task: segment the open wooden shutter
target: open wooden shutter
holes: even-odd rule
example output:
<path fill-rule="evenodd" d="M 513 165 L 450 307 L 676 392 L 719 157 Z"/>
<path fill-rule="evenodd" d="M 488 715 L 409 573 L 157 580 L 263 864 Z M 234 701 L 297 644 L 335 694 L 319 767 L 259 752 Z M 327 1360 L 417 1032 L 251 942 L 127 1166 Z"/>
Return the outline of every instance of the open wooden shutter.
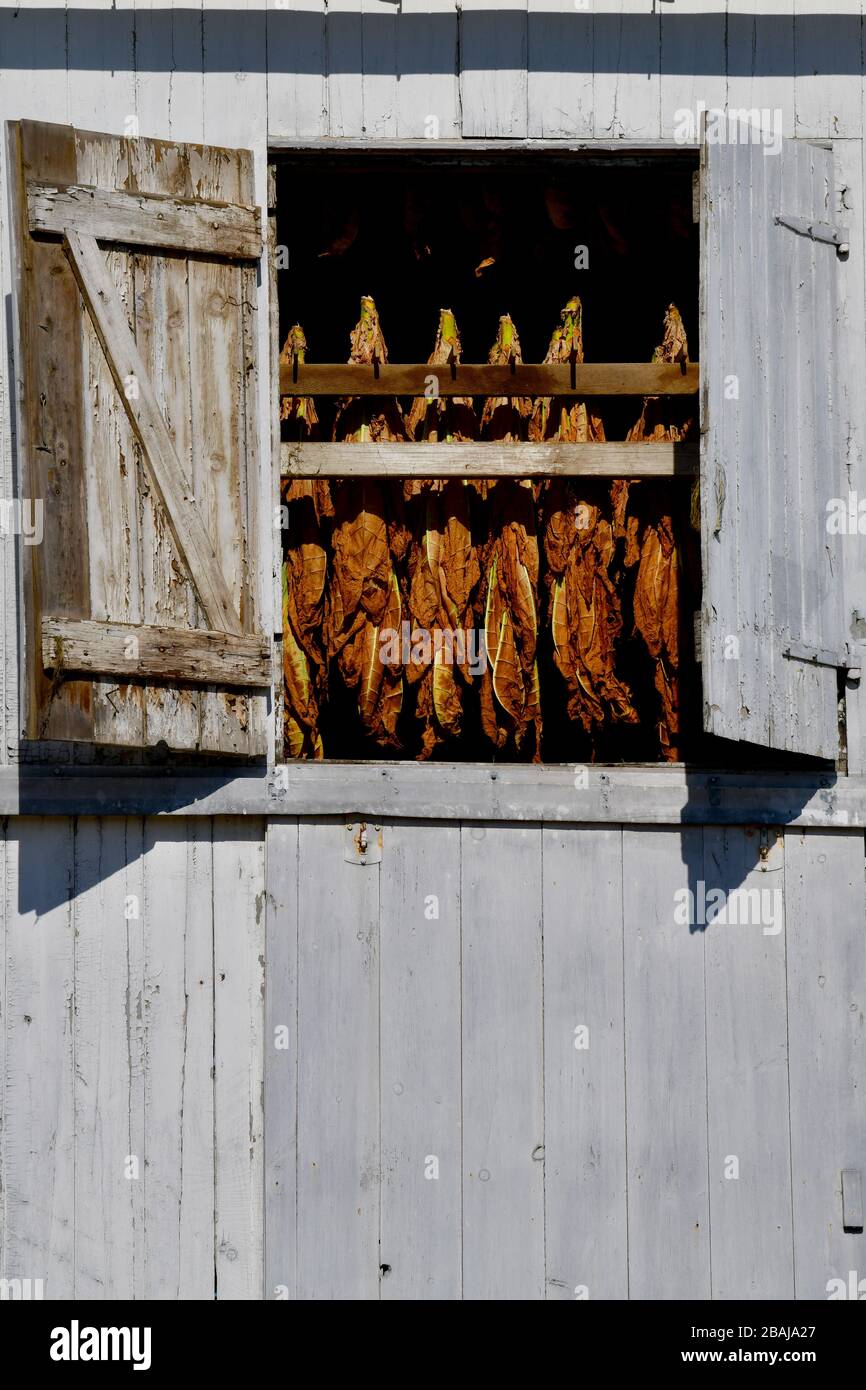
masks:
<path fill-rule="evenodd" d="M 701 471 L 703 576 L 702 657 L 705 730 L 720 736 L 831 759 L 838 755 L 838 672 L 848 665 L 843 616 L 841 539 L 828 524 L 828 506 L 848 493 L 843 480 L 836 339 L 837 270 L 847 237 L 836 224 L 832 151 L 802 142 L 765 143 L 751 127 L 740 126 L 738 141 L 702 144 L 702 302 L 701 311 L 702 429 Z"/>
<path fill-rule="evenodd" d="M 176 748 L 258 756 L 266 750 L 266 691 L 271 683 L 271 654 L 256 613 L 256 282 L 262 239 L 250 153 L 85 132 L 62 126 L 23 122 L 9 126 L 9 164 L 15 207 L 20 492 L 43 503 L 43 542 L 25 546 L 27 736 L 133 746 L 163 743 Z"/>

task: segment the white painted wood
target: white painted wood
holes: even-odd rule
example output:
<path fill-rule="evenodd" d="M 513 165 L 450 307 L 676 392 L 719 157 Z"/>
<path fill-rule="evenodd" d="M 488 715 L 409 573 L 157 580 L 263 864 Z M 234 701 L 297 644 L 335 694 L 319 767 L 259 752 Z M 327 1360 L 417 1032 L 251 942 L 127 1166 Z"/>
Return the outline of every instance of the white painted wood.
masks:
<path fill-rule="evenodd" d="M 202 39 L 203 5 L 177 6 L 174 0 L 134 0 L 135 18 L 135 108 L 141 136 L 171 138 L 183 141 L 203 142 L 203 108 Z"/>
<path fill-rule="evenodd" d="M 357 137 L 364 135 L 364 57 L 363 38 L 364 32 L 362 0 L 328 0 L 326 22 L 326 51 L 328 135 L 332 137 L 344 136 Z"/>
<path fill-rule="evenodd" d="M 786 137 L 794 136 L 795 39 L 794 0 L 736 0 L 736 4 L 728 4 L 726 33 L 727 71 L 727 102 L 730 110 L 768 109 L 779 114 L 781 134 Z"/>
<path fill-rule="evenodd" d="M 130 894 L 142 902 L 141 822 L 116 818 L 80 818 L 76 825 L 74 849 L 75 896 L 72 909 L 75 938 L 75 990 L 72 1023 L 75 1076 L 75 1293 L 80 1299 L 133 1298 L 144 1290 L 144 1188 L 146 1181 L 144 1142 L 144 1073 L 146 1065 L 142 921 L 128 916 Z"/>
<path fill-rule="evenodd" d="M 263 1054 L 262 1047 L 265 934 L 264 843 L 261 823 L 252 818 L 218 823 L 213 832 L 214 1087 L 215 1199 L 215 1264 L 216 1296 L 220 1299 L 258 1299 L 262 1298 L 263 1198 Z"/>
<path fill-rule="evenodd" d="M 298 912 L 299 882 L 298 821 L 281 819 L 269 821 L 266 830 L 266 888 L 265 911 L 266 937 L 264 1048 L 264 1157 L 265 1179 L 264 1204 L 264 1295 L 266 1299 L 297 1298 L 297 1117 L 299 1045 L 298 1028 Z"/>
<path fill-rule="evenodd" d="M 531 138 L 591 137 L 593 133 L 593 4 L 580 8 L 571 0 L 528 0 L 527 46 L 528 120 L 527 134 Z"/>
<path fill-rule="evenodd" d="M 851 252 L 839 274 L 839 401 L 841 416 L 842 457 L 847 485 L 861 497 L 866 496 L 866 422 L 862 408 L 862 384 L 866 377 L 866 247 L 864 243 L 864 206 L 863 145 L 861 140 L 837 140 L 834 144 L 838 220 L 848 224 Z M 849 643 L 862 657 L 866 657 L 866 624 L 860 621 L 866 614 L 866 585 L 859 536 L 846 536 L 842 542 L 845 592 L 844 626 Z M 866 767 L 866 686 L 862 680 L 848 683 L 846 705 L 847 763 L 849 773 L 862 773 Z"/>
<path fill-rule="evenodd" d="M 705 891 L 722 890 L 729 905 L 725 921 L 713 921 L 705 931 L 708 1129 L 712 1279 L 713 1299 L 776 1299 L 793 1297 L 793 1277 L 787 1051 L 789 1018 L 786 1005 L 784 859 L 774 828 L 768 832 L 768 871 L 760 870 L 760 833 L 755 829 L 706 827 L 703 832 Z M 746 900 L 733 894 L 753 894 L 745 911 Z"/>
<path fill-rule="evenodd" d="M 458 16 L 455 0 L 402 0 L 397 27 L 397 135 L 406 138 L 448 139 L 460 136 L 459 78 L 457 72 Z"/>
<path fill-rule="evenodd" d="M 271 3 L 267 8 L 267 132 L 269 137 L 320 138 L 328 134 L 328 78 L 325 0 L 292 0 L 291 6 L 279 10 Z"/>
<path fill-rule="evenodd" d="M 462 1294 L 461 1047 L 461 972 L 460 827 L 443 825 L 432 835 L 428 824 L 392 822 L 384 826 L 380 918 L 380 1074 L 382 1167 L 381 1190 L 381 1263 L 391 1265 L 381 1284 L 381 1297 L 388 1300 L 457 1299 Z"/>
<path fill-rule="evenodd" d="M 661 19 L 658 9 L 653 13 L 643 0 L 606 0 L 604 10 L 594 16 L 593 91 L 594 137 L 602 139 L 629 138 L 655 140 L 661 136 Z"/>
<path fill-rule="evenodd" d="M 527 47 L 527 0 L 498 0 L 494 11 L 486 0 L 464 0 L 458 17 L 460 40 L 460 93 L 462 135 L 466 137 L 522 138 L 528 134 Z"/>
<path fill-rule="evenodd" d="M 225 770 L 173 767 L 171 777 L 141 768 L 43 768 L 29 764 L 0 770 L 0 814 L 74 814 L 86 811 L 107 814 L 217 815 L 340 815 L 347 804 L 363 807 L 371 816 L 435 818 L 524 822 L 675 824 L 796 824 L 805 827 L 863 828 L 866 818 L 863 777 L 835 778 L 835 774 L 718 774 L 688 771 L 681 767 L 588 767 L 586 787 L 574 787 L 574 768 L 562 766 L 439 764 L 394 763 L 381 766 L 333 762 L 289 764 L 266 775 L 262 769 L 233 776 Z"/>
<path fill-rule="evenodd" d="M 398 32 L 401 16 L 391 0 L 360 0 L 361 16 L 361 64 L 363 68 L 362 99 L 363 134 L 371 140 L 396 136 L 398 129 L 399 55 L 398 44 Z"/>
<path fill-rule="evenodd" d="M 536 827 L 497 829 L 479 825 L 461 828 L 463 1083 L 463 1292 L 466 1299 L 536 1299 L 544 1297 L 544 1157 L 542 924 L 541 919 L 541 831 Z"/>
<path fill-rule="evenodd" d="M 695 887 L 703 872 L 702 835 L 699 829 L 639 831 L 626 826 L 623 831 L 624 994 L 627 1139 L 629 1297 L 640 1299 L 657 1297 L 661 1285 L 667 1298 L 706 1300 L 711 1295 L 707 1141 L 704 967 L 704 934 L 676 921 L 677 891 Z"/>
<path fill-rule="evenodd" d="M 683 112 L 692 112 L 697 129 L 699 102 L 706 108 L 724 108 L 727 104 L 727 54 L 729 11 L 729 0 L 718 0 L 710 7 L 702 0 L 677 0 L 676 6 L 660 5 L 660 119 L 662 137 L 675 138 L 678 127 L 682 128 Z"/>
<path fill-rule="evenodd" d="M 775 223 L 777 212 L 827 220 L 822 208 L 832 188 L 831 152 L 787 140 L 776 155 L 754 142 L 742 143 L 747 130 L 740 126 L 738 143 L 707 143 L 702 173 L 702 349 L 705 389 L 702 427 L 703 673 L 705 729 L 725 737 L 834 759 L 838 746 L 835 669 L 793 660 L 783 654 L 792 641 L 838 652 L 843 640 L 839 579 L 841 568 L 839 540 L 823 524 L 828 496 L 839 496 L 842 468 L 835 437 L 827 448 L 827 419 L 834 421 L 836 250 Z"/>
<path fill-rule="evenodd" d="M 135 15 L 132 5 L 117 6 L 114 0 L 96 0 L 86 5 L 66 3 L 68 120 L 81 130 L 111 130 L 121 135 L 129 133 L 127 122 L 135 115 Z M 51 119 L 40 112 L 38 119 Z"/>
<path fill-rule="evenodd" d="M 379 868 L 348 864 L 343 857 L 346 817 L 335 820 L 307 821 L 299 827 L 299 998 L 298 1159 L 298 1297 L 302 1299 L 377 1299 L 379 1295 L 380 1179 L 379 1076 Z"/>
<path fill-rule="evenodd" d="M 785 836 L 785 878 L 787 925 L 787 991 L 789 1015 L 791 1146 L 794 1239 L 795 1293 L 798 1299 L 827 1299 L 829 1279 L 842 1279 L 847 1288 L 850 1271 L 866 1269 L 866 1235 L 843 1232 L 841 1173 L 846 1168 L 862 1168 L 866 1141 L 866 1117 L 863 1106 L 863 1079 L 866 1074 L 866 956 L 863 933 L 865 904 L 862 837 L 829 832 L 802 833 L 788 830 Z"/>
<path fill-rule="evenodd" d="M 145 960 L 143 1014 L 146 1043 L 145 1098 L 145 1203 L 146 1265 L 142 1296 L 148 1299 L 212 1299 L 214 1294 L 214 1001 L 211 823 L 205 818 L 166 823 L 151 818 L 143 823 L 143 895 L 140 907 Z"/>
<path fill-rule="evenodd" d="M 625 1299 L 628 1295 L 623 970 L 622 834 L 620 828 L 548 827 L 542 831 L 544 942 L 544 1042 L 546 1298 L 551 1299 Z"/>
<path fill-rule="evenodd" d="M 808 0 L 795 0 L 795 70 L 796 134 L 799 138 L 862 136 L 863 123 L 862 28 L 863 0 L 833 0 L 832 13 Z"/>
<path fill-rule="evenodd" d="M 43 1278 L 46 1299 L 73 1298 L 76 1287 L 74 1059 L 73 1033 L 75 940 L 70 902 L 73 891 L 72 824 L 70 820 L 21 818 L 8 826 L 3 894 L 6 929 L 2 1000 L 5 1048 L 2 1165 L 4 1203 L 3 1276 L 9 1278 Z"/>

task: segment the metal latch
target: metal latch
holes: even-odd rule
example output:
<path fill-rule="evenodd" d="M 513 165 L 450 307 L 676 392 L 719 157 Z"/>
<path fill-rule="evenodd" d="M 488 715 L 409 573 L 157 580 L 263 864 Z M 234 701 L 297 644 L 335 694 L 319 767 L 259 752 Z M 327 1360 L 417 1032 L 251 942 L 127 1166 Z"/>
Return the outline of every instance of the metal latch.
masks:
<path fill-rule="evenodd" d="M 847 229 L 807 218 L 779 213 L 775 215 L 775 223 L 810 239 L 835 246 L 839 256 L 849 253 L 849 234 Z"/>
<path fill-rule="evenodd" d="M 759 830 L 758 853 L 757 869 L 762 872 L 773 872 L 783 868 L 784 842 L 784 835 L 781 827 L 762 826 Z"/>
<path fill-rule="evenodd" d="M 790 640 L 783 650 L 783 655 L 788 658 L 805 662 L 815 665 L 841 669 L 847 672 L 849 679 L 859 679 L 860 667 L 855 662 L 850 648 L 846 643 L 841 650 L 823 649 Z"/>
<path fill-rule="evenodd" d="M 346 823 L 344 839 L 344 858 L 347 863 L 363 866 L 380 863 L 382 859 L 382 828 L 380 824 L 371 825 L 368 821 L 357 820 Z"/>

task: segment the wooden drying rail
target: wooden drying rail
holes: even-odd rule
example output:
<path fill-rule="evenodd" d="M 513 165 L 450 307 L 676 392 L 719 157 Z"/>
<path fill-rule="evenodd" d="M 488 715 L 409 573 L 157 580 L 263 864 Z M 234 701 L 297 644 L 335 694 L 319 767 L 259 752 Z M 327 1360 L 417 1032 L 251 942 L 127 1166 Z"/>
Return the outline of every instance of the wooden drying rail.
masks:
<path fill-rule="evenodd" d="M 281 475 L 285 479 L 325 477 L 338 478 L 378 477 L 469 478 L 576 476 L 645 479 L 695 476 L 699 466 L 699 445 L 666 443 L 474 443 L 282 443 L 281 448 Z"/>
<path fill-rule="evenodd" d="M 614 395 L 696 395 L 699 385 L 699 364 L 631 363 L 531 364 L 512 365 L 464 364 L 435 367 L 428 364 L 373 364 L 369 365 L 281 363 L 280 368 L 280 394 L 286 396 L 344 396 L 373 395 L 424 396 L 431 377 L 437 378 L 436 396 L 548 396 L 577 394 L 583 397 Z"/>

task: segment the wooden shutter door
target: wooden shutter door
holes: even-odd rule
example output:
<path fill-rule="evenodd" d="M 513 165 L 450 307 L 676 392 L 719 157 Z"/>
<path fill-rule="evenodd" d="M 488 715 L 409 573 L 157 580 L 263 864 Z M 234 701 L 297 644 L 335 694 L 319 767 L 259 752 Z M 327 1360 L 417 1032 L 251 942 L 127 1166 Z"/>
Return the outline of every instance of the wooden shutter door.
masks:
<path fill-rule="evenodd" d="M 766 148 L 750 127 L 739 128 L 739 142 L 702 144 L 702 429 L 701 472 L 703 576 L 702 655 L 705 730 L 725 737 L 829 759 L 838 757 L 838 672 L 847 666 L 840 547 L 844 539 L 828 530 L 828 504 L 848 494 L 843 471 L 836 339 L 837 273 L 845 273 L 836 248 L 846 237 L 836 223 L 832 150 L 790 140 Z"/>
<path fill-rule="evenodd" d="M 256 610 L 255 568 L 260 558 L 254 525 L 259 432 L 256 419 L 256 277 L 262 242 L 250 153 L 94 133 L 23 121 L 9 127 L 9 161 L 15 204 L 20 493 L 43 502 L 42 544 L 25 547 L 27 737 L 139 746 L 164 742 L 173 748 L 259 756 L 266 748 L 266 707 L 271 658 Z"/>

